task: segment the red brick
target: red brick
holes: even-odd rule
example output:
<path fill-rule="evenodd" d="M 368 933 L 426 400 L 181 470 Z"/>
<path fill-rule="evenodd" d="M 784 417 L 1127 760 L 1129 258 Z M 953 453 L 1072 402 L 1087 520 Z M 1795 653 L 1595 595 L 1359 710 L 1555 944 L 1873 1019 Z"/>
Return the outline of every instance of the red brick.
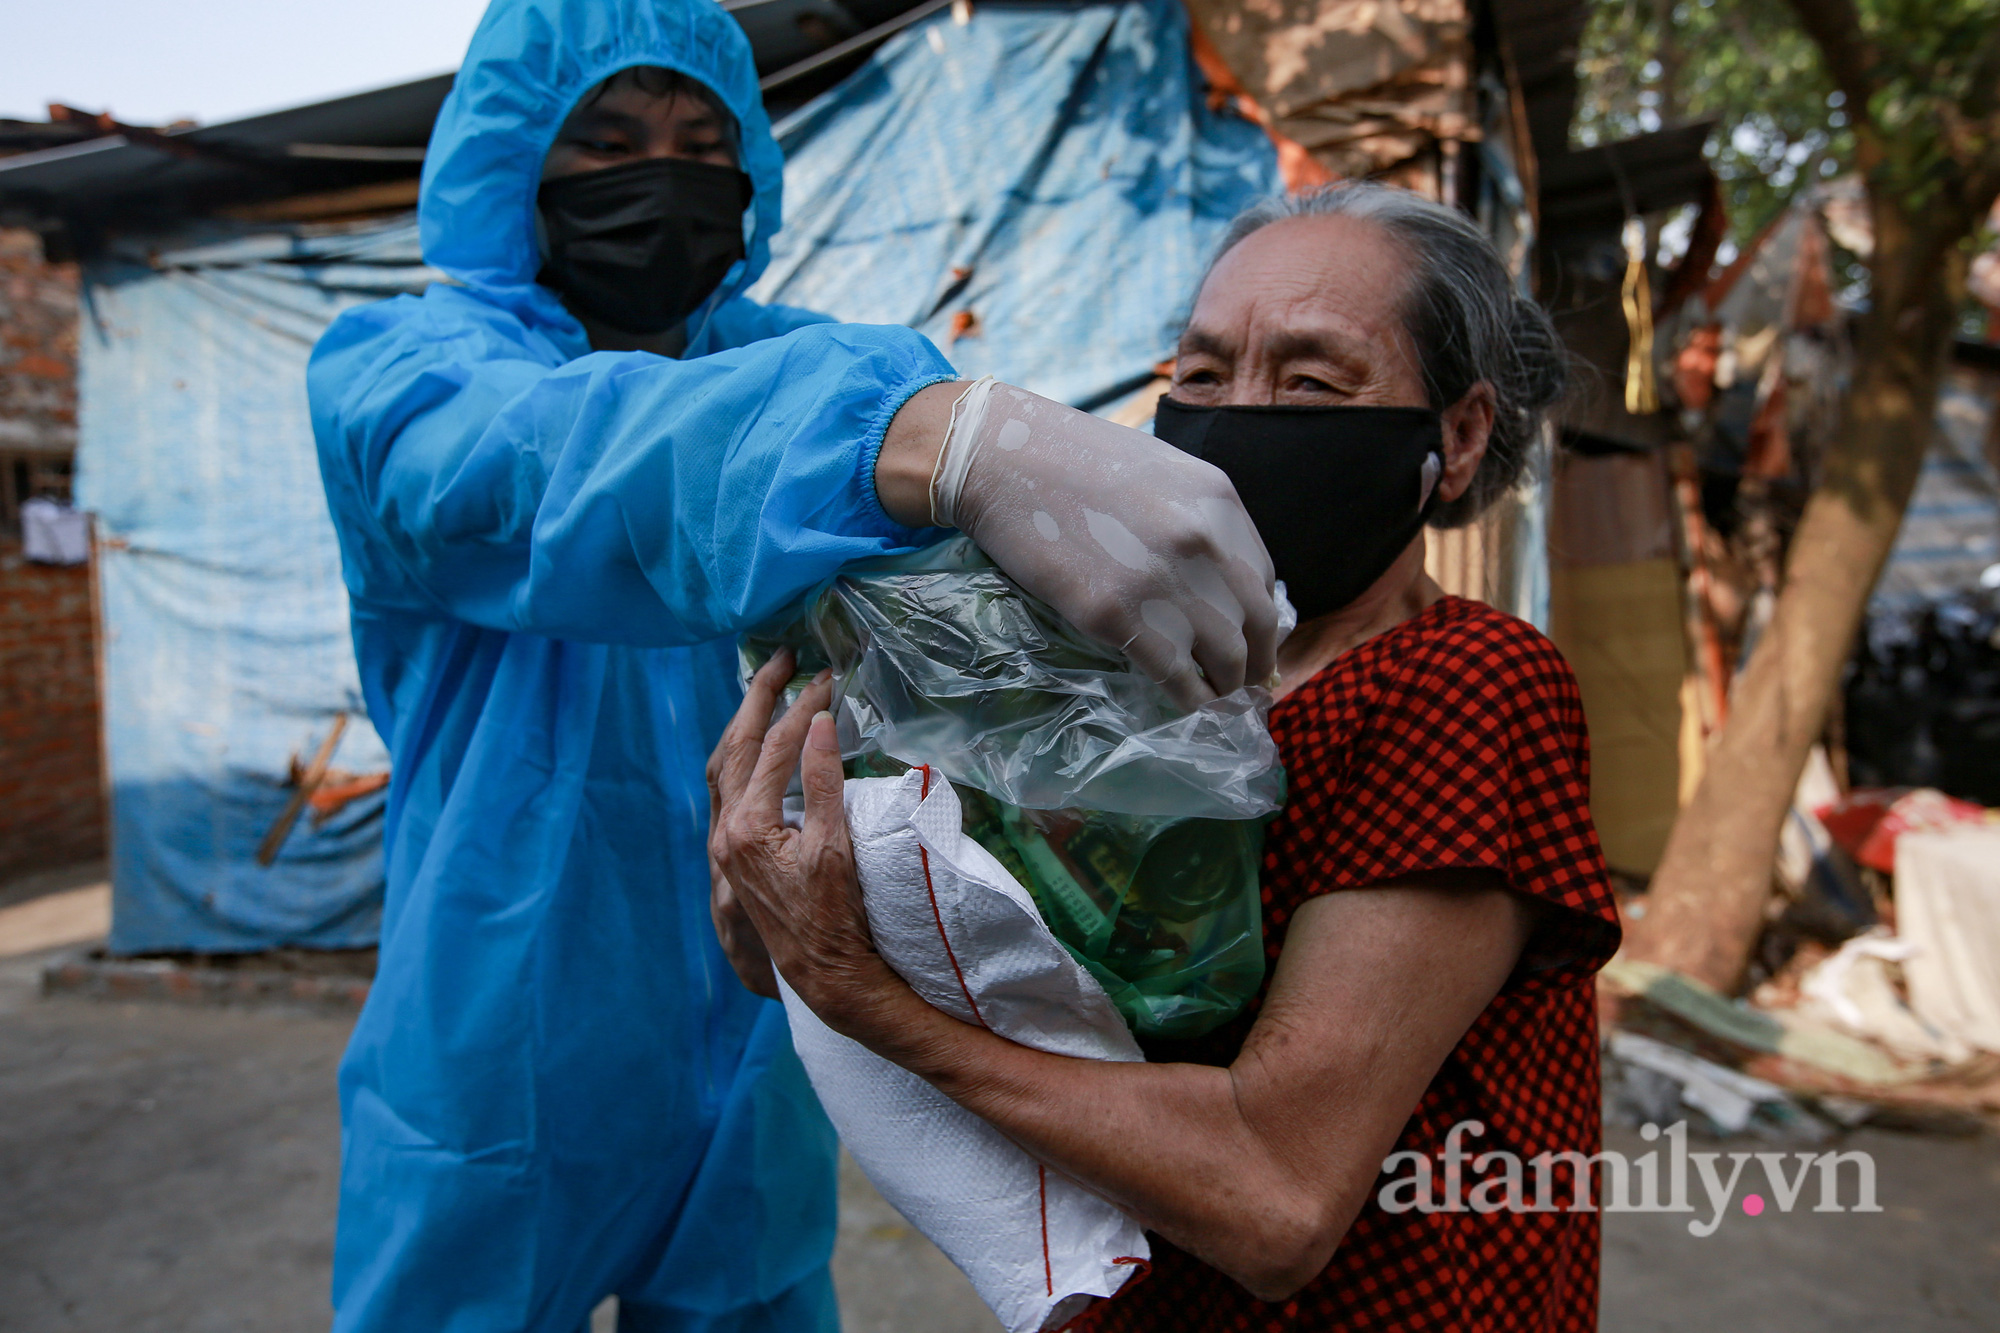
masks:
<path fill-rule="evenodd" d="M 31 566 L 20 559 L 18 544 L 0 544 L 0 811 L 0 877 L 104 855 L 98 716 L 87 569 Z"/>

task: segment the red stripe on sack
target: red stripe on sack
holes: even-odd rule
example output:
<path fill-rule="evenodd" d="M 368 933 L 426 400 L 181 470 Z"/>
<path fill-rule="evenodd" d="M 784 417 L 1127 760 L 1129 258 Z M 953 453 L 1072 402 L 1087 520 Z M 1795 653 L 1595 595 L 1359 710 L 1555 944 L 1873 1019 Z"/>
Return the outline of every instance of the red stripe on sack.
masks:
<path fill-rule="evenodd" d="M 1041 1233 L 1045 1270 L 1045 1280 L 1048 1295 L 1053 1296 L 1052 1267 L 1049 1248 L 1046 1197 L 1046 1167 L 1038 1162 L 1038 1182 L 1040 1197 Z"/>
<path fill-rule="evenodd" d="M 979 1025 L 990 1030 L 970 992 L 942 921 L 932 880 L 927 851 L 920 839 L 919 852 L 929 898 L 940 939 L 953 969 L 962 993 Z M 931 771 L 930 766 L 924 765 L 919 767 L 923 776 L 919 799 L 927 799 L 930 787 Z"/>
<path fill-rule="evenodd" d="M 1153 1269 L 1150 1261 L 1133 1256 L 1122 1256 L 1111 1260 L 1112 1265 L 1134 1266 L 1136 1270 L 1113 1296 L 1123 1296 L 1135 1284 L 1145 1279 Z M 1070 1333 L 1094 1312 L 1098 1301 L 1092 1301 L 1053 1333 Z"/>
<path fill-rule="evenodd" d="M 919 840 L 919 852 L 929 898 L 940 939 L 968 1005 L 980 1025 L 991 1031 L 970 992 L 944 926 L 937 901 L 926 849 Z M 1052 1265 L 1048 1237 L 1046 1190 L 1046 1168 L 1038 1162 L 1038 1183 L 1041 1235 L 1047 1294 L 1053 1295 Z M 931 767 L 923 764 L 920 799 L 927 799 L 930 787 Z"/>

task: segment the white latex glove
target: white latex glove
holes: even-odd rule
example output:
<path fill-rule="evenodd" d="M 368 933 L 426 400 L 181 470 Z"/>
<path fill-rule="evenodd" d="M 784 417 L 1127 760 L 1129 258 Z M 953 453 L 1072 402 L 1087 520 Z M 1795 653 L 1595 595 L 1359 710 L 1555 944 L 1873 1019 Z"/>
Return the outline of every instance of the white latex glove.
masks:
<path fill-rule="evenodd" d="M 1272 562 L 1228 479 L 1221 471 L 1149 435 L 989 379 L 976 382 L 959 402 L 930 488 L 934 522 L 962 530 L 1012 578 L 1087 634 L 1121 651 L 1187 708 L 1268 678 L 1274 667 L 1278 624 Z"/>

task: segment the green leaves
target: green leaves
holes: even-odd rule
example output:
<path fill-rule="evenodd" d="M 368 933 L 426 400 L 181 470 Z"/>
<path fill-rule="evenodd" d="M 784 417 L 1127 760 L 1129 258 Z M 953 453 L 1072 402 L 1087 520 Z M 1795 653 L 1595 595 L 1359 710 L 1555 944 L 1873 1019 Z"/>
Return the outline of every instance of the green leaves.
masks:
<path fill-rule="evenodd" d="M 1781 0 L 1596 0 L 1586 29 L 1578 65 L 1582 88 L 1573 135 L 1580 145 L 1606 142 L 1675 124 L 1714 118 L 1720 122 L 1707 150 L 1730 209 L 1733 238 L 1742 245 L 1779 213 L 1796 189 L 1846 167 L 1853 160 L 1853 134 L 1843 102 L 1815 48 Z"/>
<path fill-rule="evenodd" d="M 1573 135 L 1585 145 L 1711 116 L 1721 122 L 1707 150 L 1731 209 L 1733 234 L 1740 245 L 1770 221 L 1796 191 L 1814 181 L 1865 165 L 1873 185 L 1918 212 L 1934 205 L 1994 150 L 1996 100 L 2000 102 L 2000 0 L 1858 0 L 1860 60 L 1852 64 L 1871 87 L 1860 130 L 1870 149 L 1864 161 L 1848 100 L 1836 87 L 1822 52 L 1798 21 L 1800 10 L 1815 14 L 1822 35 L 1845 16 L 1820 0 L 1596 0 L 1586 29 L 1578 68 L 1583 84 Z"/>

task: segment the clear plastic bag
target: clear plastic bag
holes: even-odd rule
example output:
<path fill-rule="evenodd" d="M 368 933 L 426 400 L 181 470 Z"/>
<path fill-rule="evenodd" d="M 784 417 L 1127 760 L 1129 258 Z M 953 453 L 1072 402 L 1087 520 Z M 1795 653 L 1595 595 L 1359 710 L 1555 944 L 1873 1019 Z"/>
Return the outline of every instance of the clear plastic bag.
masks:
<path fill-rule="evenodd" d="M 795 611 L 743 637 L 745 675 L 784 645 L 798 653 L 798 689 L 822 666 L 834 667 L 842 743 L 851 776 L 887 776 L 925 763 L 955 783 L 966 827 L 1029 890 L 1054 934 L 1096 978 L 1138 1036 L 1197 1036 L 1236 1014 L 1261 985 L 1264 963 L 1258 875 L 1264 823 L 1282 804 L 1284 777 L 1267 725 L 1270 697 L 1262 688 L 1244 690 L 1182 715 L 1159 687 L 1118 655 L 1083 637 L 959 538 L 915 555 L 857 565 L 814 592 Z"/>

